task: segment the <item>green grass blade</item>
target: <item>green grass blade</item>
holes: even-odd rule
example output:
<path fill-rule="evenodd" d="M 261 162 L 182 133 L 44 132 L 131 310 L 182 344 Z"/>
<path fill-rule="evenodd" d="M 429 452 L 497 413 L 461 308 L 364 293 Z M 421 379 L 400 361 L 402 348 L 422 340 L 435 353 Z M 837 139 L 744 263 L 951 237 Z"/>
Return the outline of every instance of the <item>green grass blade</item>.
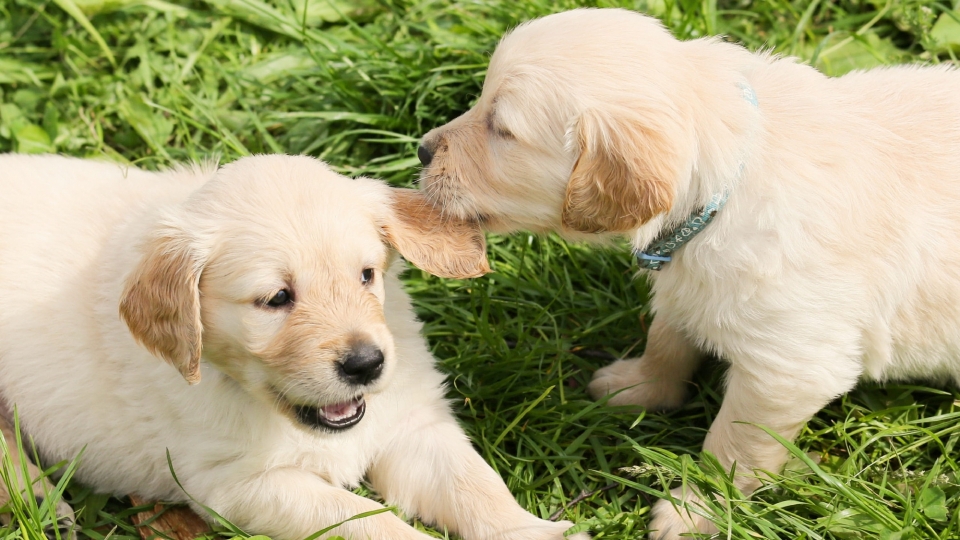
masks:
<path fill-rule="evenodd" d="M 108 45 L 98 31 L 94 27 L 86 16 L 73 0 L 53 0 L 57 5 L 72 17 L 93 37 L 103 54 L 109 61 L 111 65 L 116 66 L 116 60 Z"/>

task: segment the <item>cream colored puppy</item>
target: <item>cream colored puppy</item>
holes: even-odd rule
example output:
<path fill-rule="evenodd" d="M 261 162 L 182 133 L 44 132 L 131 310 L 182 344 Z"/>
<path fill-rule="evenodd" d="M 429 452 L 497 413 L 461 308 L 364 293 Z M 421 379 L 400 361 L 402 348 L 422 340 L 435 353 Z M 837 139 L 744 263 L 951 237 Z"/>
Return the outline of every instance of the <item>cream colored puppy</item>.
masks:
<path fill-rule="evenodd" d="M 786 450 L 752 423 L 763 424 L 792 439 L 811 416 L 862 378 L 884 380 L 920 377 L 941 382 L 960 381 L 960 105 L 960 72 L 946 67 L 903 66 L 828 78 L 811 67 L 712 39 L 678 42 L 655 20 L 631 11 L 574 10 L 524 24 L 505 37 L 491 59 L 482 94 L 471 111 L 426 135 L 419 153 L 425 163 L 421 188 L 452 215 L 482 219 L 493 230 L 557 231 L 573 238 L 602 241 L 617 235 L 626 237 L 651 267 L 655 317 L 643 357 L 618 361 L 596 373 L 589 391 L 597 397 L 617 391 L 609 402 L 667 409 L 681 403 L 686 383 L 704 355 L 714 353 L 730 363 L 724 401 L 704 443 L 726 466 L 737 463 L 737 484 L 748 494 L 760 484 L 753 471 L 777 471 L 785 463 Z M 650 525 L 654 537 L 672 539 L 685 532 L 715 530 L 703 517 L 677 512 L 670 501 L 660 501 Z M 658 240 L 678 235 L 687 242 L 665 257 Z M 705 219 L 716 208 L 715 217 L 697 234 L 691 234 Z"/>
<path fill-rule="evenodd" d="M 348 180 L 309 157 L 261 156 L 243 159 L 222 168 L 183 168 L 156 174 L 110 164 L 51 156 L 4 155 L 0 165 L 0 393 L 18 412 L 43 457 L 53 462 L 83 454 L 76 478 L 100 491 L 171 501 L 187 500 L 168 470 L 167 451 L 186 492 L 245 530 L 295 540 L 360 513 L 384 507 L 349 491 L 365 477 L 388 503 L 468 539 L 561 540 L 570 523 L 554 523 L 531 516 L 517 504 L 498 475 L 474 451 L 444 400 L 444 377 L 436 371 L 408 299 L 397 280 L 391 246 L 428 271 L 447 276 L 477 276 L 486 270 L 480 229 L 439 219 L 414 191 L 395 190 L 370 179 Z M 428 539 L 390 512 L 348 522 L 329 533 L 356 539 Z"/>

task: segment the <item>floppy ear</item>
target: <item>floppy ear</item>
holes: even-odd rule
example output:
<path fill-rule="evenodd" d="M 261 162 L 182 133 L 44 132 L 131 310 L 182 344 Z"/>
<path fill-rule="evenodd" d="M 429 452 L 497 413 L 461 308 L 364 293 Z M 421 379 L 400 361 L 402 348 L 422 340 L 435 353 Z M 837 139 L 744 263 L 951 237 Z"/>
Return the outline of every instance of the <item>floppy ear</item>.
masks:
<path fill-rule="evenodd" d="M 486 245 L 483 233 L 478 223 L 462 221 L 444 215 L 418 190 L 390 188 L 393 219 L 382 227 L 385 239 L 410 262 L 419 268 L 440 277 L 462 279 L 482 276 L 490 271 L 486 256 Z"/>
<path fill-rule="evenodd" d="M 638 227 L 655 216 L 671 208 L 676 194 L 675 183 L 683 163 L 683 150 L 677 140 L 676 124 L 663 118 L 663 113 L 651 112 L 651 118 L 660 115 L 659 122 L 653 122 L 632 111 L 603 112 L 589 109 L 579 119 L 575 129 L 576 145 L 580 152 L 568 182 L 562 212 L 562 224 L 573 230 L 590 233 L 607 232 L 624 232 Z"/>
<path fill-rule="evenodd" d="M 199 282 L 203 265 L 185 232 L 175 227 L 165 227 L 145 245 L 145 256 L 126 282 L 120 304 L 120 314 L 134 337 L 150 351 L 173 365 L 190 385 L 200 382 L 201 332 Z"/>

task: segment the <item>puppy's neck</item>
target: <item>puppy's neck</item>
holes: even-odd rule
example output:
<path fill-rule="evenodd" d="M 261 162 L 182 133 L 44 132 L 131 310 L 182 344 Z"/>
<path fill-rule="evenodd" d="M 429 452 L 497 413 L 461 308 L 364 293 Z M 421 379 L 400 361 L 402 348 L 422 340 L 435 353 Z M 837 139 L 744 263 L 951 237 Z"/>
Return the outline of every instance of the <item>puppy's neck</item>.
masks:
<path fill-rule="evenodd" d="M 730 65 L 729 61 L 703 65 L 715 65 L 715 69 L 703 74 L 701 84 L 693 85 L 687 95 L 678 97 L 686 120 L 695 126 L 697 147 L 694 158 L 688 169 L 677 182 L 677 194 L 674 204 L 669 211 L 656 216 L 634 231 L 631 239 L 635 252 L 641 252 L 658 239 L 682 227 L 720 196 L 725 200 L 727 196 L 735 197 L 755 150 L 757 138 L 762 128 L 762 103 L 749 77 L 756 59 L 747 53 L 745 64 Z M 686 43 L 695 49 L 707 42 L 698 40 Z M 702 54 L 712 54 L 712 49 L 701 49 Z"/>

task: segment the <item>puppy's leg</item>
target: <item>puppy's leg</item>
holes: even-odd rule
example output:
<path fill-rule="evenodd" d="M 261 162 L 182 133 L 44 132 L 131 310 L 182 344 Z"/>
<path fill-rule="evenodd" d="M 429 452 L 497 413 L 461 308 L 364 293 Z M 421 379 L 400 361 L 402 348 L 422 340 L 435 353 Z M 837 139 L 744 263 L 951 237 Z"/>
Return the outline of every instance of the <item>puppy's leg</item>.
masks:
<path fill-rule="evenodd" d="M 376 462 L 369 475 L 370 481 L 386 500 L 427 521 L 456 533 L 465 540 L 563 540 L 565 531 L 573 524 L 569 522 L 551 522 L 537 518 L 520 507 L 500 477 L 476 452 L 448 411 L 419 411 L 403 426 L 385 454 Z M 576 540 L 589 540 L 589 534 L 581 533 L 566 538 Z"/>
<path fill-rule="evenodd" d="M 2 433 L 12 466 L 11 472 L 15 476 L 10 480 L 17 483 L 21 490 L 25 490 L 28 483 L 38 506 L 42 505 L 47 494 L 52 494 L 55 488 L 47 477 L 41 478 L 42 472 L 28 459 L 25 464 L 29 479 L 23 477 L 23 462 L 17 446 L 16 434 L 13 427 L 7 419 L 0 414 L 0 429 Z M 52 526 L 45 530 L 46 536 L 52 540 L 56 540 L 58 533 L 61 539 L 66 540 L 75 538 L 74 530 L 75 516 L 71 507 L 60 498 L 56 504 L 55 513 L 58 518 L 55 532 Z M 11 499 L 11 495 L 6 484 L 0 481 L 0 506 L 6 505 Z M 0 520 L 4 525 L 9 524 L 10 515 L 2 515 Z"/>
<path fill-rule="evenodd" d="M 348 519 L 359 514 L 384 509 L 382 505 L 330 484 L 317 475 L 302 469 L 280 468 L 272 469 L 240 483 L 223 483 L 224 478 L 235 477 L 233 471 L 224 471 L 196 478 L 185 488 L 196 495 L 202 493 L 205 485 L 215 486 L 198 499 L 228 520 L 246 531 L 267 535 L 277 540 L 299 540 L 327 527 Z M 416 530 L 391 512 L 387 511 L 347 522 L 319 538 L 341 536 L 350 540 L 429 540 L 429 536 Z M 205 515 L 200 507 L 197 512 Z"/>
<path fill-rule="evenodd" d="M 684 336 L 657 317 L 652 324 L 648 336 L 646 350 L 640 358 L 619 360 L 597 371 L 588 387 L 590 395 L 596 399 L 611 393 L 620 392 L 609 400 L 609 405 L 638 405 L 650 409 L 667 409 L 679 407 L 685 397 L 687 383 L 703 358 L 703 354 Z"/>
<path fill-rule="evenodd" d="M 735 485 L 747 496 L 760 486 L 759 476 L 765 471 L 779 472 L 787 458 L 787 450 L 768 434 L 753 424 L 762 425 L 773 430 L 788 440 L 792 440 L 807 421 L 837 396 L 853 388 L 859 375 L 858 363 L 853 360 L 837 360 L 827 369 L 818 366 L 815 360 L 789 362 L 779 358 L 761 362 L 734 362 L 728 374 L 727 392 L 720 410 L 706 438 L 704 449 L 714 454 L 727 469 L 736 464 Z M 658 540 L 679 540 L 682 534 L 693 532 L 712 533 L 717 530 L 706 518 L 675 505 L 671 501 L 661 500 L 654 506 L 651 538 Z M 698 494 L 688 488 L 685 492 L 679 488 L 673 491 L 673 496 L 695 506 L 700 501 Z"/>

